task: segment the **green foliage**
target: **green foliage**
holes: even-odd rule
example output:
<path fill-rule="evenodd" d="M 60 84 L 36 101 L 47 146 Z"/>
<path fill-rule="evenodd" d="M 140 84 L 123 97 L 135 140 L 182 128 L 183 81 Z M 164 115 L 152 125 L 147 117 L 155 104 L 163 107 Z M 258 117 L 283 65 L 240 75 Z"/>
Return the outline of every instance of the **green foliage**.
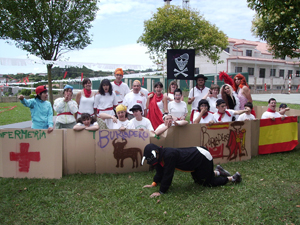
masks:
<path fill-rule="evenodd" d="M 159 8 L 157 12 L 153 14 L 152 18 L 144 22 L 144 33 L 139 37 L 138 42 L 146 45 L 153 58 L 160 58 L 165 55 L 167 49 L 195 49 L 198 53 L 209 57 L 213 62 L 217 62 L 219 59 L 219 53 L 228 46 L 227 36 L 215 26 L 211 24 L 202 17 L 198 11 L 190 9 L 183 9 L 177 6 L 171 5 L 166 5 L 165 7 Z"/>
<path fill-rule="evenodd" d="M 300 5 L 299 1 L 293 1 L 271 0 L 264 1 L 260 0 L 247 0 L 248 4 L 248 7 L 256 11 L 257 15 L 252 22 L 252 30 L 253 34 L 260 38 L 268 43 L 274 53 L 276 57 L 283 57 L 287 56 L 294 57 L 299 57 L 300 55 L 299 51 L 294 50 L 299 49 L 300 45 Z"/>
<path fill-rule="evenodd" d="M 31 94 L 31 90 L 27 89 L 22 89 L 20 92 L 21 95 L 28 96 Z"/>

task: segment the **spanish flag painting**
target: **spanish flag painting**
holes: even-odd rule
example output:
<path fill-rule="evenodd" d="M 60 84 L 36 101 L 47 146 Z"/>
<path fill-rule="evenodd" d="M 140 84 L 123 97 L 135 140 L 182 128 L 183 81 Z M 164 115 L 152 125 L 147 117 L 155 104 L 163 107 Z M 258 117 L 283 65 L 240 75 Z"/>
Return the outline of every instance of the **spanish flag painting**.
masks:
<path fill-rule="evenodd" d="M 298 144 L 298 130 L 297 117 L 291 116 L 292 117 L 287 117 L 283 120 L 280 118 L 276 118 L 275 121 L 268 119 L 261 119 L 260 122 L 259 147 L 258 154 L 268 154 L 278 152 L 290 151 L 294 149 Z"/>

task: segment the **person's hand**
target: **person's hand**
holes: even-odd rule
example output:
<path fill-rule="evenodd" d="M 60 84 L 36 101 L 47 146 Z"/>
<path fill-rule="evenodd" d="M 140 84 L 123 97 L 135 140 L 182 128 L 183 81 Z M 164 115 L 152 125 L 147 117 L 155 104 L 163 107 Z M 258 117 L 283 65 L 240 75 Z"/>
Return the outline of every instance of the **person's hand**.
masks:
<path fill-rule="evenodd" d="M 275 117 L 271 117 L 269 118 L 273 121 L 275 121 Z"/>
<path fill-rule="evenodd" d="M 185 116 L 181 116 L 180 119 L 181 120 L 185 120 Z"/>
<path fill-rule="evenodd" d="M 140 128 L 139 131 L 144 131 L 144 129 L 142 128 Z"/>
<path fill-rule="evenodd" d="M 285 116 L 283 114 L 281 117 L 282 122 L 285 118 Z"/>
<path fill-rule="evenodd" d="M 209 127 L 213 125 L 214 121 L 212 120 L 208 122 Z"/>
<path fill-rule="evenodd" d="M 152 185 L 147 185 L 143 186 L 143 188 L 151 188 L 155 186 Z"/>
<path fill-rule="evenodd" d="M 53 127 L 49 127 L 47 131 L 48 134 L 52 132 L 53 131 Z"/>
<path fill-rule="evenodd" d="M 290 108 L 285 108 L 285 112 L 290 110 Z"/>
<path fill-rule="evenodd" d="M 144 93 L 140 91 L 140 95 L 143 97 L 146 95 Z"/>
<path fill-rule="evenodd" d="M 159 192 L 155 192 L 149 196 L 151 197 L 149 198 L 157 197 L 161 195 Z"/>
<path fill-rule="evenodd" d="M 190 100 L 192 103 L 195 99 L 195 97 L 191 97 Z"/>
<path fill-rule="evenodd" d="M 152 93 L 148 95 L 148 99 L 152 98 L 154 94 Z"/>
<path fill-rule="evenodd" d="M 117 118 L 114 116 L 113 115 L 111 119 L 113 120 L 113 123 L 117 123 Z"/>
<path fill-rule="evenodd" d="M 168 120 L 167 125 L 168 128 L 172 126 L 172 122 L 174 122 L 172 120 Z"/>
<path fill-rule="evenodd" d="M 19 95 L 18 98 L 18 99 L 22 101 L 24 98 L 24 96 L 23 95 Z"/>
<path fill-rule="evenodd" d="M 126 129 L 126 128 L 122 126 L 118 129 L 121 131 L 125 131 Z"/>

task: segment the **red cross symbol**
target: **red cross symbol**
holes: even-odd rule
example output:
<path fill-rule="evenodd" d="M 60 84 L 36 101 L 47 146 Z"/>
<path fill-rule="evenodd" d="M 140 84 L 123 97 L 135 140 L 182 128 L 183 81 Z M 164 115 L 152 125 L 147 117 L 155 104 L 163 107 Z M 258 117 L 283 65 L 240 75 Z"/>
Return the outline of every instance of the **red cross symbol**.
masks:
<path fill-rule="evenodd" d="M 10 161 L 18 161 L 19 163 L 19 171 L 22 172 L 29 172 L 30 162 L 30 161 L 34 161 L 39 162 L 40 160 L 40 152 L 28 152 L 29 148 L 29 143 L 20 143 L 20 153 L 10 152 Z"/>

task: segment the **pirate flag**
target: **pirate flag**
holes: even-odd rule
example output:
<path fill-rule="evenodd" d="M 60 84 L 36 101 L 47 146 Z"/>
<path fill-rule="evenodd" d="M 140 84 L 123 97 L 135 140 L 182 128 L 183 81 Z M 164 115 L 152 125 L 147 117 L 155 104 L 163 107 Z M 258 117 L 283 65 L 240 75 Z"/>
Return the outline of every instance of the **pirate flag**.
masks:
<path fill-rule="evenodd" d="M 194 76 L 195 58 L 195 50 L 193 49 L 171 49 L 167 50 L 167 79 L 179 79 L 190 80 L 194 80 Z"/>

